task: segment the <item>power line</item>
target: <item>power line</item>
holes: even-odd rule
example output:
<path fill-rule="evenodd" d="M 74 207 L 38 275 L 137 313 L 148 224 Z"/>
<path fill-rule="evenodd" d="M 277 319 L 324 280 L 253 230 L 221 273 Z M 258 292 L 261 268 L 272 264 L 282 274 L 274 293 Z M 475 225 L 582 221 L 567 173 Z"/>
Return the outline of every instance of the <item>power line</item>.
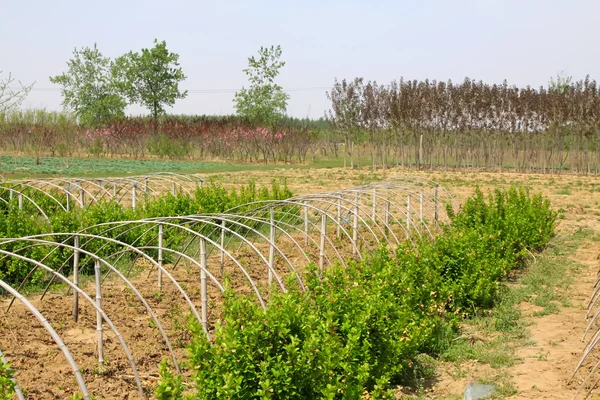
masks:
<path fill-rule="evenodd" d="M 233 94 L 239 91 L 241 89 L 187 89 L 188 93 L 193 94 Z M 328 86 L 316 86 L 314 87 L 307 87 L 295 88 L 283 89 L 284 92 L 297 92 L 308 91 L 327 90 L 332 88 Z M 60 88 L 41 88 L 33 87 L 30 91 L 43 92 L 57 92 L 61 90 Z M 15 90 L 19 90 L 22 88 L 16 87 L 11 87 L 8 89 Z"/>

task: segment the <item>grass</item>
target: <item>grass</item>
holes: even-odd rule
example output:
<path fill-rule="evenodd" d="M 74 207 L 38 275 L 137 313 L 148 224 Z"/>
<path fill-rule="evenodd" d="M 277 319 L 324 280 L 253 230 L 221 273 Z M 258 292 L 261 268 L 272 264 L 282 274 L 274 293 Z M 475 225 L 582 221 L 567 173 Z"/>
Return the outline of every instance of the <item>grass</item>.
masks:
<path fill-rule="evenodd" d="M 498 389 L 492 398 L 502 398 L 515 395 L 517 391 L 506 369 L 520 362 L 518 352 L 520 348 L 532 344 L 524 309 L 531 308 L 535 310 L 530 315 L 535 318 L 560 312 L 561 307 L 570 307 L 568 296 L 575 275 L 582 266 L 568 257 L 576 251 L 585 240 L 594 240 L 595 236 L 592 230 L 580 227 L 574 234 L 558 236 L 541 255 L 532 256 L 529 265 L 510 279 L 503 289 L 495 307 L 464 322 L 459 336 L 450 342 L 439 358 L 450 376 L 457 378 L 465 376 L 465 365 L 469 362 L 488 365 L 492 368 L 493 373 L 476 371 L 478 382 L 497 385 Z M 542 361 L 548 355 L 540 351 L 538 357 Z M 449 396 L 445 398 L 462 398 Z"/>
<path fill-rule="evenodd" d="M 316 160 L 306 164 L 287 164 L 235 163 L 223 161 L 209 161 L 205 162 L 191 161 L 179 161 L 159 159 L 141 160 L 118 158 L 77 158 L 41 157 L 38 165 L 34 157 L 12 156 L 0 156 L 0 174 L 6 179 L 31 178 L 51 176 L 112 177 L 127 175 L 139 175 L 147 173 L 168 171 L 172 172 L 193 173 L 207 173 L 272 170 L 278 169 L 329 168 L 337 168 L 343 166 L 343 158 L 335 159 L 325 158 Z"/>

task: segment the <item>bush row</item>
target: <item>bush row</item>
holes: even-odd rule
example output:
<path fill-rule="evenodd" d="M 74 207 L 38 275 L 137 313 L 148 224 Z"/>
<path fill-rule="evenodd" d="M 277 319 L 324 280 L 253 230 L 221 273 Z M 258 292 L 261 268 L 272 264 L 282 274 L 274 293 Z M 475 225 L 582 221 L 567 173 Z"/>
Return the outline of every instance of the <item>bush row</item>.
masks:
<path fill-rule="evenodd" d="M 237 189 L 226 189 L 220 184 L 212 181 L 195 191 L 193 195 L 181 193 L 174 195 L 169 193 L 147 201 L 134 210 L 115 201 L 102 201 L 91 205 L 83 209 L 79 208 L 65 211 L 47 198 L 38 194 L 35 199 L 48 216 L 48 220 L 42 217 L 30 203 L 24 203 L 23 208 L 19 208 L 16 198 L 0 203 L 0 238 L 18 238 L 41 234 L 50 234 L 45 240 L 64 241 L 67 237 L 57 233 L 77 232 L 90 227 L 86 232 L 114 238 L 129 244 L 155 241 L 156 233 L 141 225 L 133 229 L 129 227 L 114 229 L 107 232 L 107 226 L 97 226 L 102 223 L 139 220 L 146 218 L 183 216 L 204 213 L 219 213 L 238 206 L 257 201 L 286 199 L 292 195 L 285 181 L 273 180 L 269 186 L 257 186 L 254 181 Z M 68 249 L 51 251 L 53 246 L 37 246 L 31 247 L 25 242 L 3 243 L 0 248 L 9 251 L 17 251 L 24 256 L 38 260 L 44 259 L 44 263 L 57 269 L 74 253 Z M 0 279 L 10 284 L 20 283 L 32 267 L 29 263 L 15 258 L 3 257 L 0 261 Z M 97 251 L 99 256 L 109 256 L 117 251 L 118 244 L 107 245 L 105 241 L 89 240 L 84 247 L 89 251 Z M 176 231 L 165 229 L 165 242 L 174 246 L 183 240 Z M 29 280 L 33 284 L 45 279 L 46 275 L 41 270 Z M 72 246 L 72 238 L 66 242 Z M 87 260 L 83 255 L 82 264 Z"/>
<path fill-rule="evenodd" d="M 335 267 L 318 276 L 314 268 L 306 275 L 307 291 L 301 291 L 290 278 L 288 294 L 272 294 L 266 312 L 249 298 L 228 292 L 224 304 L 223 315 L 212 334 L 212 343 L 207 340 L 199 326 L 192 325 L 193 339 L 189 349 L 189 368 L 193 373 L 191 389 L 181 376 L 174 375 L 165 364 L 161 365 L 161 379 L 155 393 L 158 399 L 212 399 L 219 398 L 242 399 L 318 399 L 394 398 L 391 388 L 408 377 L 421 354 L 435 355 L 445 347 L 454 335 L 459 321 L 480 309 L 492 307 L 503 279 L 511 270 L 522 265 L 528 252 L 541 250 L 553 235 L 556 216 L 546 199 L 522 189 L 494 191 L 487 200 L 480 190 L 466 202 L 459 213 L 451 215 L 452 222 L 436 240 L 419 242 L 415 248 L 407 242 L 393 252 L 383 247 L 364 261 L 352 261 L 346 268 Z"/>

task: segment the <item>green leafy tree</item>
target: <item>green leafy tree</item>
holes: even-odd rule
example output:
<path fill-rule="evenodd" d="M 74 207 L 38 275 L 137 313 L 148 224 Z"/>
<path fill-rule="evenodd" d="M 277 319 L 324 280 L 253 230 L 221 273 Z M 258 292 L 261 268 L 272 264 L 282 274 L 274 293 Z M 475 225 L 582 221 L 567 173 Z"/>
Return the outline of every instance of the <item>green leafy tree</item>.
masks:
<path fill-rule="evenodd" d="M 283 92 L 283 88 L 274 82 L 281 68 L 285 65 L 285 61 L 280 61 L 282 51 L 280 46 L 276 47 L 272 46 L 269 48 L 261 47 L 257 59 L 253 56 L 248 59 L 249 67 L 243 70 L 248 77 L 251 86 L 247 89 L 245 87 L 235 94 L 234 100 L 236 109 L 238 115 L 252 122 L 260 122 L 271 124 L 275 122 L 285 114 L 289 95 Z"/>
<path fill-rule="evenodd" d="M 7 114 L 16 111 L 21 105 L 33 87 L 34 84 L 27 86 L 18 81 L 20 88 L 13 88 L 14 82 L 15 80 L 9 72 L 7 79 L 0 79 L 0 113 Z M 1 70 L 0 74 L 2 74 Z"/>
<path fill-rule="evenodd" d="M 80 50 L 74 49 L 73 58 L 67 62 L 68 68 L 67 72 L 54 77 L 50 77 L 50 81 L 62 87 L 63 105 L 74 112 L 81 124 L 88 126 L 93 126 L 107 123 L 115 119 L 123 117 L 125 108 L 127 104 L 125 100 L 119 93 L 115 81 L 115 77 L 113 73 L 113 64 L 109 57 L 104 57 L 95 44 L 92 48 L 85 47 Z"/>
<path fill-rule="evenodd" d="M 159 42 L 156 38 L 152 49 L 142 49 L 141 53 L 131 52 L 117 59 L 115 66 L 115 73 L 119 78 L 119 85 L 122 92 L 131 102 L 138 104 L 148 109 L 155 120 L 161 115 L 165 113 L 165 106 L 174 106 L 176 99 L 184 99 L 187 95 L 187 91 L 181 91 L 178 84 L 186 78 L 179 64 L 179 55 L 168 50 L 165 41 Z"/>

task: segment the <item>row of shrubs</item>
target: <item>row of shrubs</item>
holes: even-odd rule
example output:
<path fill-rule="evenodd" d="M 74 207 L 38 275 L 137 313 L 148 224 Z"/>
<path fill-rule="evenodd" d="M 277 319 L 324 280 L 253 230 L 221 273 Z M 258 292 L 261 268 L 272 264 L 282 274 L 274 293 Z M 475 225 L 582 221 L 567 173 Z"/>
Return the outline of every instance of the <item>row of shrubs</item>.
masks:
<path fill-rule="evenodd" d="M 141 220 L 145 218 L 182 216 L 203 213 L 218 213 L 256 201 L 285 199 L 291 197 L 292 193 L 284 180 L 274 179 L 270 185 L 258 186 L 253 181 L 236 189 L 226 189 L 220 184 L 212 181 L 198 189 L 191 196 L 183 193 L 162 195 L 142 203 L 134 210 L 115 201 L 102 201 L 83 208 L 77 208 L 65 211 L 47 197 L 38 194 L 30 193 L 49 217 L 45 219 L 31 203 L 25 202 L 20 209 L 16 198 L 0 203 L 0 238 L 18 238 L 35 235 L 50 234 L 45 240 L 64 241 L 67 237 L 57 233 L 78 232 L 93 226 L 86 232 L 116 238 L 125 243 L 147 243 L 151 240 L 156 240 L 156 232 L 150 231 L 143 226 L 133 229 L 126 227 L 105 232 L 107 227 L 97 225 L 110 222 Z M 30 247 L 28 243 L 17 241 L 0 245 L 1 250 L 18 251 L 21 255 L 37 260 L 44 260 L 45 264 L 57 269 L 73 254 L 72 250 L 64 248 L 59 251 L 52 251 L 53 246 L 38 246 Z M 0 279 L 10 284 L 20 283 L 30 270 L 32 265 L 16 258 L 4 257 L 0 259 Z M 88 240 L 84 248 L 89 251 L 102 251 L 97 255 L 108 256 L 117 251 L 118 244 L 107 245 L 106 241 Z M 164 236 L 165 242 L 175 245 L 185 238 L 172 236 L 182 233 L 166 229 Z M 46 279 L 46 275 L 40 269 L 30 280 L 31 285 Z M 85 273 L 86 257 L 82 256 L 82 273 Z M 72 238 L 65 243 L 72 245 Z"/>
<path fill-rule="evenodd" d="M 155 393 L 158 399 L 331 399 L 394 398 L 392 388 L 406 379 L 422 354 L 435 355 L 444 349 L 457 332 L 458 321 L 482 309 L 493 307 L 503 281 L 510 271 L 523 265 L 528 253 L 543 249 L 553 235 L 556 216 L 547 200 L 522 189 L 497 190 L 486 199 L 480 190 L 464 204 L 457 214 L 450 212 L 452 222 L 436 240 L 419 242 L 416 247 L 407 243 L 392 251 L 383 247 L 364 261 L 352 261 L 346 268 L 336 267 L 319 276 L 314 269 L 306 275 L 307 291 L 302 291 L 290 278 L 288 294 L 272 294 L 265 312 L 250 298 L 228 292 L 223 307 L 223 316 L 212 334 L 212 342 L 208 341 L 199 326 L 192 325 L 193 339 L 189 349 L 189 370 L 193 372 L 191 383 L 171 372 L 165 362 L 161 366 L 161 379 Z"/>

